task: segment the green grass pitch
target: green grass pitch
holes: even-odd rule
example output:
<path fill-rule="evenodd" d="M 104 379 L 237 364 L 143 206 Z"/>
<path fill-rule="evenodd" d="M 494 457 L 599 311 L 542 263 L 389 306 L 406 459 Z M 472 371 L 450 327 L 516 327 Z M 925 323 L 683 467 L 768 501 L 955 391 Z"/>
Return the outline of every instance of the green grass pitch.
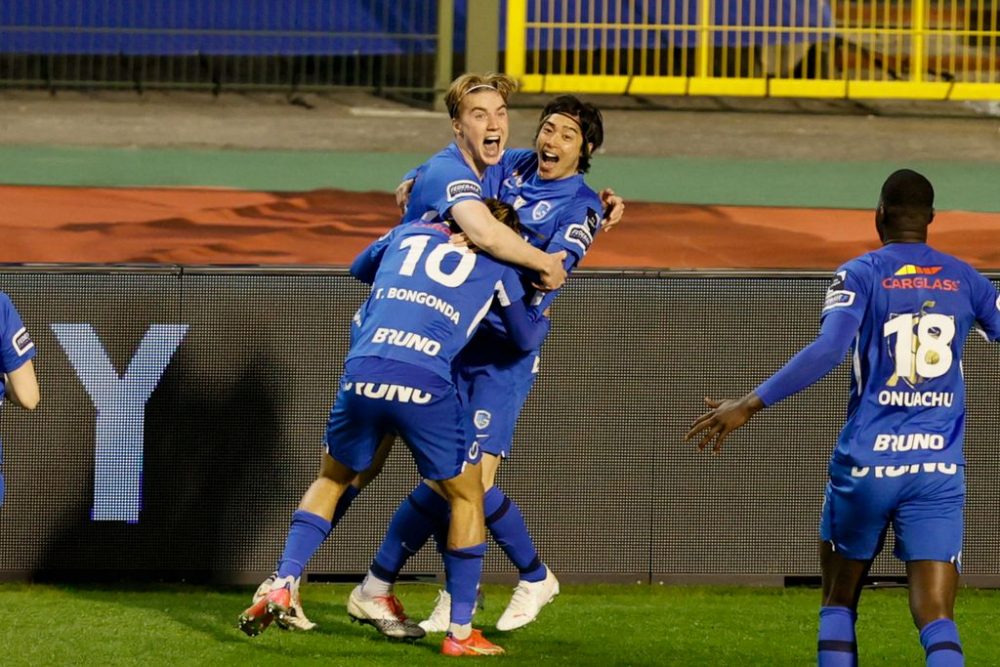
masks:
<path fill-rule="evenodd" d="M 236 627 L 236 618 L 249 602 L 251 589 L 174 586 L 110 587 L 7 584 L 0 586 L 0 601 L 7 612 L 0 626 L 4 665 L 407 665 L 441 664 L 450 660 L 438 655 L 439 637 L 410 644 L 385 641 L 369 627 L 349 623 L 344 606 L 350 585 L 308 584 L 303 587 L 304 607 L 320 628 L 310 633 L 286 633 L 273 626 L 258 638 L 247 638 Z M 599 585 L 564 586 L 560 598 L 545 609 L 537 622 L 511 634 L 491 630 L 511 592 L 502 586 L 486 586 L 486 608 L 477 617 L 477 624 L 508 651 L 507 657 L 491 659 L 506 665 L 739 665 L 814 665 L 818 590 L 806 588 L 792 589 Z M 864 665 L 923 665 L 923 654 L 908 614 L 905 589 L 867 590 L 862 598 L 858 626 L 861 660 Z M 1000 664 L 1000 591 L 961 590 L 956 614 L 969 665 Z M 405 583 L 397 588 L 411 615 L 422 618 L 433 606 L 435 586 Z"/>

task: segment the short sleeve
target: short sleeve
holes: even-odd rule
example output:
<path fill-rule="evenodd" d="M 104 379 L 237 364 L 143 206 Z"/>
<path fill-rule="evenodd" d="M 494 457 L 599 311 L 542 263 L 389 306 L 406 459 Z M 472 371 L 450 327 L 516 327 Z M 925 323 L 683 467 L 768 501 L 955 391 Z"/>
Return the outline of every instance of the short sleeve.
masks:
<path fill-rule="evenodd" d="M 573 264 L 579 263 L 591 246 L 601 223 L 600 202 L 596 199 L 579 201 L 570 206 L 560 220 L 559 226 L 546 249 L 547 252 L 557 252 L 564 249 L 577 260 Z"/>
<path fill-rule="evenodd" d="M 14 371 L 36 355 L 34 344 L 19 314 L 7 295 L 0 293 L 0 328 L 3 338 L 0 344 L 0 371 L 7 373 Z"/>
<path fill-rule="evenodd" d="M 451 207 L 460 202 L 469 200 L 482 201 L 484 197 L 481 183 L 467 166 L 454 163 L 448 163 L 442 160 L 436 162 L 420 175 L 413 187 L 422 189 L 421 195 L 424 202 L 444 220 Z"/>

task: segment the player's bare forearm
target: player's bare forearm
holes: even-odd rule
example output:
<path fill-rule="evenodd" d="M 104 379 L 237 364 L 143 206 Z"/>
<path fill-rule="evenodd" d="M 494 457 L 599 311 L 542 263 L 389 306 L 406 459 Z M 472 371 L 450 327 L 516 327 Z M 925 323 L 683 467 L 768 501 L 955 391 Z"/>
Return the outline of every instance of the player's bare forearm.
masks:
<path fill-rule="evenodd" d="M 765 407 L 764 402 L 752 391 L 739 399 L 724 399 L 720 402 L 705 396 L 704 403 L 710 410 L 694 420 L 685 438 L 685 442 L 701 435 L 697 447 L 702 452 L 710 443 L 712 454 L 721 453 L 723 443 L 730 433 L 742 426 L 757 412 Z"/>
<path fill-rule="evenodd" d="M 36 408 L 40 400 L 40 391 L 32 362 L 30 359 L 17 369 L 5 375 L 6 393 L 12 403 L 19 407 L 30 411 Z"/>

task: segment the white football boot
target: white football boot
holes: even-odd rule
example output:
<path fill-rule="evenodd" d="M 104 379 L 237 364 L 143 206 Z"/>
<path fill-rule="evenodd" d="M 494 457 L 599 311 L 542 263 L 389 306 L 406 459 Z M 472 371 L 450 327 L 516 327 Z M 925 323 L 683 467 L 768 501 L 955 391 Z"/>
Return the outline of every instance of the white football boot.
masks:
<path fill-rule="evenodd" d="M 515 588 L 511 601 L 497 622 L 496 628 L 501 631 L 511 631 L 522 627 L 534 621 L 542 608 L 556 597 L 560 591 L 558 581 L 546 565 L 546 578 L 539 582 L 530 582 L 520 581 Z"/>
<path fill-rule="evenodd" d="M 451 600 L 451 596 L 445 589 L 441 589 L 438 593 L 437 601 L 433 610 L 427 619 L 417 624 L 429 634 L 434 633 L 444 633 L 448 631 L 450 626 Z M 479 610 L 484 609 L 484 604 L 485 596 L 481 589 L 477 589 L 477 595 L 476 604 L 473 610 L 473 618 Z"/>
<path fill-rule="evenodd" d="M 300 585 L 301 579 L 294 579 L 292 583 L 290 605 L 281 613 L 275 614 L 274 622 L 283 630 L 304 631 L 310 631 L 316 628 L 317 624 L 309 620 L 305 615 L 301 602 Z M 258 588 L 253 597 L 253 602 L 256 603 L 268 595 L 277 579 L 277 572 L 273 572 Z"/>
<path fill-rule="evenodd" d="M 399 599 L 394 595 L 367 597 L 361 593 L 361 585 L 357 585 L 352 591 L 347 602 L 347 612 L 353 621 L 371 625 L 382 634 L 387 637 L 395 639 L 413 640 L 423 638 L 426 633 L 419 625 L 408 618 Z"/>
<path fill-rule="evenodd" d="M 451 606 L 451 596 L 446 590 L 442 589 L 438 592 L 438 596 L 433 610 L 428 618 L 418 624 L 426 633 L 443 633 L 449 630 Z"/>

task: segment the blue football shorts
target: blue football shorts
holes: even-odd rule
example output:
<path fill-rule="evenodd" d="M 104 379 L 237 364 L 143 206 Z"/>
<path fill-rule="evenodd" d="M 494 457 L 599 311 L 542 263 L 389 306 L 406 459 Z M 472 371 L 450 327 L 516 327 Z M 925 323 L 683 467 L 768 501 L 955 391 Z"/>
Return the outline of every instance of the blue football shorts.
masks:
<path fill-rule="evenodd" d="M 371 358 L 360 358 L 347 363 L 328 422 L 325 439 L 326 448 L 331 457 L 352 470 L 363 471 L 370 466 L 383 434 L 393 430 L 403 438 L 411 452 L 422 477 L 432 480 L 445 480 L 456 476 L 461 472 L 473 440 L 467 427 L 466 412 L 454 385 L 432 372 L 410 364 Z"/>
<path fill-rule="evenodd" d="M 468 407 L 467 419 L 476 439 L 471 454 L 474 459 L 483 453 L 506 457 L 510 454 L 516 422 L 534 383 L 539 369 L 539 353 L 536 351 L 494 363 L 462 357 L 456 367 L 456 384 L 463 403 Z"/>
<path fill-rule="evenodd" d="M 887 528 L 891 523 L 895 536 L 894 554 L 900 561 L 930 560 L 954 563 L 960 571 L 963 533 L 963 513 L 965 490 L 963 464 L 926 463 L 885 466 L 855 467 L 831 461 L 820 526 L 820 538 L 832 544 L 836 552 L 849 559 L 866 561 L 874 558 L 881 551 Z"/>

